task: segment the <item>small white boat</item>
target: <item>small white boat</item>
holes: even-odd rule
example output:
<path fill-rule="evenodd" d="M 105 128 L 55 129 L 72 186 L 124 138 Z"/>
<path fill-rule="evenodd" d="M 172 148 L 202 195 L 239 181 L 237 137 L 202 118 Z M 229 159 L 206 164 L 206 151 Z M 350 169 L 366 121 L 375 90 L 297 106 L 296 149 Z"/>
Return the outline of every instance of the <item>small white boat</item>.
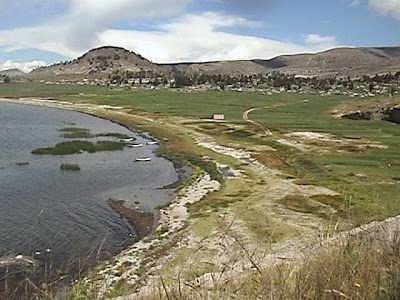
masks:
<path fill-rule="evenodd" d="M 141 144 L 128 144 L 127 147 L 132 148 L 138 148 L 144 146 Z"/>
<path fill-rule="evenodd" d="M 149 157 L 138 157 L 133 159 L 135 160 L 133 161 L 142 162 L 149 161 L 152 159 Z"/>
<path fill-rule="evenodd" d="M 145 144 L 150 145 L 155 145 L 158 143 L 155 141 L 149 141 Z"/>
<path fill-rule="evenodd" d="M 134 138 L 127 138 L 125 139 L 121 139 L 118 141 L 123 142 L 130 142 L 134 141 Z"/>

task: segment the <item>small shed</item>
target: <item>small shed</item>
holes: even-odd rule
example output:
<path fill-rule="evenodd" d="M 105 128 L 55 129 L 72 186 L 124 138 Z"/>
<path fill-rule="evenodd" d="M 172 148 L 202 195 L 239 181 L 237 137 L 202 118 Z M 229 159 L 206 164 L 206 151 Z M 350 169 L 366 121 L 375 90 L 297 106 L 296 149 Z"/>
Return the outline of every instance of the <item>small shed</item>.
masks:
<path fill-rule="evenodd" d="M 214 119 L 212 120 L 225 120 L 225 118 L 224 114 L 214 114 L 212 118 Z"/>

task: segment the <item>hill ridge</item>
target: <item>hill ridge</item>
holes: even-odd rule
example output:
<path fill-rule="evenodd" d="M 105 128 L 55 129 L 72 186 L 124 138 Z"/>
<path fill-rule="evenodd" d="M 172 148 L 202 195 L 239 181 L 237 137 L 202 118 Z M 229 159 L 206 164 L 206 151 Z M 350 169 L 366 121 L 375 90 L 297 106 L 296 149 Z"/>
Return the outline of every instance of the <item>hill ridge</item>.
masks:
<path fill-rule="evenodd" d="M 12 68 L 12 69 L 1 70 L 0 72 L 0 76 L 10 76 L 8 77 L 21 76 L 26 75 L 26 73 L 16 68 Z"/>
<path fill-rule="evenodd" d="M 372 75 L 391 72 L 395 73 L 400 70 L 400 46 L 382 47 L 348 47 L 336 48 L 316 53 L 306 53 L 286 55 L 282 55 L 269 59 L 230 60 L 222 61 L 194 62 L 164 63 L 155 63 L 136 53 L 121 47 L 111 46 L 102 46 L 90 50 L 72 61 L 59 63 L 49 66 L 38 68 L 29 74 L 35 77 L 43 77 L 47 75 L 60 76 L 83 75 L 97 77 L 104 77 L 117 72 L 148 73 L 163 75 L 180 74 L 190 75 L 197 74 L 241 76 L 239 75 L 262 74 L 276 71 L 287 74 L 319 77 L 334 76 L 353 77 L 365 75 Z"/>

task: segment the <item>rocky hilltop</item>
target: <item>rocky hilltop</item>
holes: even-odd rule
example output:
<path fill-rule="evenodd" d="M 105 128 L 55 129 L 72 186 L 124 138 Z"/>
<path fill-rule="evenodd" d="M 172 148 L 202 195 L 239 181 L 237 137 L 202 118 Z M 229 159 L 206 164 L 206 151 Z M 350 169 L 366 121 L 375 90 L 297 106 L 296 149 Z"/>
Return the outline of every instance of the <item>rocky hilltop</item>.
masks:
<path fill-rule="evenodd" d="M 226 75 L 235 76 L 276 72 L 310 77 L 315 76 L 319 77 L 348 76 L 354 77 L 365 75 L 373 75 L 381 73 L 395 73 L 400 70 L 400 47 L 370 48 L 339 48 L 313 54 L 284 55 L 268 60 L 257 59 L 251 60 L 205 62 L 198 63 L 194 62 L 171 64 L 156 64 L 144 58 L 140 55 L 122 48 L 107 46 L 91 50 L 82 56 L 71 61 L 55 64 L 51 66 L 37 69 L 28 75 L 35 78 L 86 76 L 101 78 L 116 72 L 130 72 L 134 74 L 141 72 L 148 72 L 165 76 L 170 74 L 199 75 L 203 74 L 214 75 Z"/>
<path fill-rule="evenodd" d="M 133 73 L 136 73 L 144 70 L 161 71 L 160 67 L 139 55 L 122 48 L 116 47 L 102 47 L 91 50 L 80 57 L 71 61 L 59 63 L 48 67 L 39 68 L 31 72 L 30 75 L 34 77 L 45 78 L 49 76 L 71 76 L 75 75 L 99 77 L 107 76 L 116 70 L 123 71 L 129 71 Z"/>

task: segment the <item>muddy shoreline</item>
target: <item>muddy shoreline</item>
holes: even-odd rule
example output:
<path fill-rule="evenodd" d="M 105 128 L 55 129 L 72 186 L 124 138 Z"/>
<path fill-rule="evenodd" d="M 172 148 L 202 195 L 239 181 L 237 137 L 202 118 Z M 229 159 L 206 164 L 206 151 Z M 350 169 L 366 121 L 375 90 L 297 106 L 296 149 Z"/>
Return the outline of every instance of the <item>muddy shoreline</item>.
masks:
<path fill-rule="evenodd" d="M 144 237 L 151 233 L 153 229 L 154 219 L 154 213 L 148 213 L 134 209 L 131 209 L 124 206 L 125 201 L 119 200 L 109 199 L 109 206 L 122 217 L 126 218 L 129 223 L 135 228 L 137 235 L 137 239 L 136 241 L 140 240 Z"/>
<path fill-rule="evenodd" d="M 186 173 L 188 173 L 186 169 L 185 171 L 185 167 L 188 168 L 190 167 L 188 167 L 180 163 L 181 162 L 172 161 L 175 170 L 176 170 L 178 177 L 178 179 L 174 182 L 170 184 L 164 186 L 159 189 L 175 189 L 179 188 L 189 177 L 191 175 Z M 167 157 L 163 156 L 165 159 L 169 159 Z"/>

